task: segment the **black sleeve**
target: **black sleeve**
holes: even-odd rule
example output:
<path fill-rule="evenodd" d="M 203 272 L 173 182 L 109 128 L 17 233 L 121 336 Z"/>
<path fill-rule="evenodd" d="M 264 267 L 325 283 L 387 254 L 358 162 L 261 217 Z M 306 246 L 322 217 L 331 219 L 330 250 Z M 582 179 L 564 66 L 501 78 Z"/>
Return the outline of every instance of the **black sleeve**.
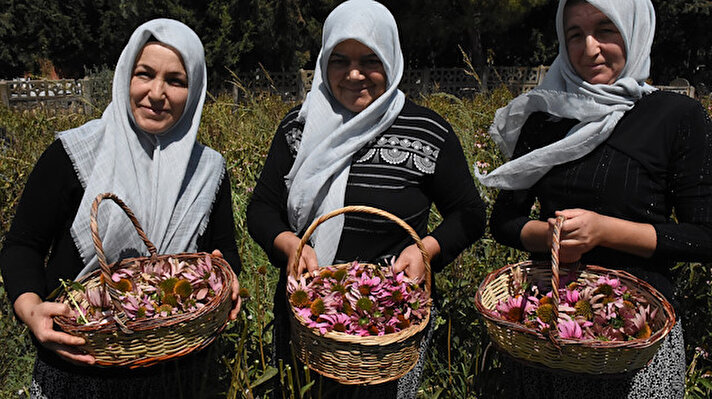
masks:
<path fill-rule="evenodd" d="M 532 189 L 523 190 L 500 190 L 493 206 L 489 223 L 491 234 L 496 241 L 504 245 L 527 252 L 521 241 L 521 232 L 525 224 L 529 222 L 532 208 L 536 201 L 536 197 Z M 572 119 L 559 119 L 543 112 L 537 112 L 531 114 L 523 126 L 512 157 L 514 159 L 524 155 L 536 149 L 543 147 L 563 138 L 571 128 L 579 122 Z"/>
<path fill-rule="evenodd" d="M 74 200 L 82 195 L 74 190 L 81 187 L 71 162 L 60 141 L 56 139 L 45 151 L 38 160 L 28 178 L 9 231 L 5 237 L 3 248 L 0 254 L 0 266 L 8 296 L 13 303 L 22 293 L 33 292 L 44 298 L 47 294 L 47 277 L 45 271 L 45 260 L 51 247 L 61 233 L 74 218 L 79 202 Z M 56 272 L 61 275 L 71 274 L 71 270 L 79 260 L 66 258 L 57 264 L 68 270 Z"/>
<path fill-rule="evenodd" d="M 273 244 L 276 237 L 284 231 L 292 231 L 288 221 L 286 205 L 288 191 L 285 182 L 284 177 L 292 167 L 293 159 L 285 135 L 284 121 L 277 130 L 270 147 L 263 169 L 257 182 L 247 209 L 247 225 L 249 234 L 264 250 L 274 265 L 282 265 L 286 262 L 281 260 L 282 255 L 274 252 Z"/>
<path fill-rule="evenodd" d="M 443 219 L 441 223 L 429 234 L 438 241 L 441 251 L 440 256 L 433 260 L 433 271 L 439 271 L 484 234 L 486 214 L 485 206 L 473 181 L 463 150 L 457 137 L 450 126 L 443 119 L 442 123 L 448 128 L 448 134 L 439 155 L 434 175 L 428 187 L 428 194 L 435 204 Z"/>
<path fill-rule="evenodd" d="M 680 115 L 680 125 L 673 142 L 673 156 L 669 173 L 669 193 L 678 223 L 654 224 L 657 236 L 657 246 L 654 256 L 681 261 L 712 261 L 712 123 L 705 109 L 696 100 L 693 106 L 688 107 L 686 111 Z"/>
<path fill-rule="evenodd" d="M 230 264 L 236 275 L 240 274 L 242 266 L 236 242 L 236 236 L 232 206 L 230 180 L 228 172 L 226 170 L 220 184 L 205 233 L 198 240 L 198 251 L 205 252 L 211 252 L 216 249 L 220 250 L 225 260 Z"/>

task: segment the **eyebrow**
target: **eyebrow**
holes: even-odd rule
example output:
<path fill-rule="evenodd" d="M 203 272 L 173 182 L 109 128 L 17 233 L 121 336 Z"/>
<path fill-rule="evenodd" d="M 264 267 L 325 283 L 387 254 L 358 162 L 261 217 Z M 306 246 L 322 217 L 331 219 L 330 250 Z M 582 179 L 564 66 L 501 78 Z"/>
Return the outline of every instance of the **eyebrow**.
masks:
<path fill-rule="evenodd" d="M 183 77 L 187 78 L 187 72 L 179 71 L 169 71 L 165 74 L 170 77 Z M 135 71 L 140 67 L 148 71 L 149 72 L 154 73 L 157 71 L 149 65 L 143 63 L 139 63 L 135 65 L 134 70 Z"/>
<path fill-rule="evenodd" d="M 604 15 L 596 24 L 596 27 L 608 26 L 611 25 L 616 28 L 617 31 L 619 29 L 618 28 L 613 21 L 611 21 L 608 17 Z M 579 29 L 580 29 L 580 25 L 573 25 L 566 28 L 565 29 L 565 33 L 567 33 L 572 30 Z"/>
<path fill-rule="evenodd" d="M 332 57 L 342 59 L 349 59 L 349 57 L 343 54 L 335 52 L 332 52 L 329 58 L 331 59 Z M 360 57 L 361 60 L 366 59 L 372 58 L 376 58 L 380 59 L 375 53 L 371 53 Z"/>

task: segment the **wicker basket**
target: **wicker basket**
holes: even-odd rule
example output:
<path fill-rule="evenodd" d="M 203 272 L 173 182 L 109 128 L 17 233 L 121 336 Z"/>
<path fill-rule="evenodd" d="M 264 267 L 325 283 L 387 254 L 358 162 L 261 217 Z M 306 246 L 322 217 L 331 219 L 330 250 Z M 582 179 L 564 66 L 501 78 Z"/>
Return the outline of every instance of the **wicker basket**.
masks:
<path fill-rule="evenodd" d="M 555 227 L 552 243 L 552 263 L 528 261 L 506 266 L 489 274 L 481 284 L 476 294 L 475 305 L 484 318 L 490 338 L 503 350 L 516 359 L 535 366 L 571 372 L 601 375 L 625 373 L 639 369 L 648 364 L 675 323 L 675 313 L 669 302 L 656 290 L 646 282 L 626 272 L 588 265 L 584 267 L 573 267 L 567 272 L 575 274 L 566 277 L 580 282 L 608 275 L 619 279 L 634 295 L 645 298 L 651 306 L 659 309 L 656 316 L 650 325 L 654 332 L 649 338 L 625 341 L 577 340 L 560 338 L 556 327 L 551 328 L 551 334 L 545 335 L 521 324 L 503 320 L 492 312 L 499 301 L 506 299 L 511 293 L 511 284 L 514 274 L 523 274 L 527 280 L 542 283 L 543 291 L 559 285 L 559 264 L 558 260 L 559 234 L 564 218 L 559 216 Z M 552 290 L 555 310 L 558 314 L 559 295 L 557 290 Z M 548 278 L 552 279 L 551 284 L 547 286 Z"/>
<path fill-rule="evenodd" d="M 61 316 L 55 317 L 55 321 L 64 332 L 84 338 L 87 342 L 80 348 L 95 357 L 97 366 L 126 366 L 131 368 L 151 366 L 161 361 L 179 357 L 203 348 L 213 341 L 225 326 L 232 306 L 230 291 L 234 275 L 226 261 L 221 257 L 205 253 L 186 253 L 170 255 L 158 255 L 155 246 L 149 241 L 132 212 L 117 196 L 111 193 L 105 193 L 97 196 L 92 205 L 90 224 L 92 236 L 101 268 L 77 280 L 87 288 L 91 288 L 105 284 L 111 298 L 115 316 L 113 322 L 101 324 L 81 325 L 68 318 Z M 114 287 L 111 277 L 112 270 L 124 267 L 138 261 L 157 261 L 170 258 L 189 262 L 204 258 L 210 256 L 213 267 L 223 282 L 223 289 L 201 308 L 195 311 L 164 317 L 129 321 L 119 303 L 120 292 Z M 111 265 L 107 264 L 99 234 L 96 219 L 99 203 L 108 198 L 117 203 L 129 217 L 139 235 L 149 250 L 150 257 L 129 258 Z M 68 300 L 65 293 L 57 298 L 57 302 L 64 302 Z"/>
<path fill-rule="evenodd" d="M 428 302 L 426 315 L 420 322 L 398 332 L 379 336 L 370 336 L 362 337 L 340 332 L 331 331 L 321 335 L 317 329 L 307 327 L 289 303 L 290 313 L 291 337 L 293 348 L 299 359 L 311 369 L 342 384 L 351 385 L 361 384 L 366 385 L 384 383 L 401 377 L 411 370 L 418 360 L 420 344 L 430 317 L 430 302 Z M 395 222 L 409 233 L 419 248 L 426 266 L 425 289 L 428 296 L 431 291 L 431 278 L 429 257 L 418 235 L 409 225 L 399 218 L 383 210 L 366 206 L 348 206 L 333 211 L 320 217 L 312 223 L 306 231 L 297 249 L 295 263 L 289 266 L 289 273 L 296 278 L 298 261 L 304 246 L 318 225 L 335 216 L 349 212 L 367 213 L 380 216 Z M 335 268 L 348 268 L 352 264 L 338 264 Z"/>

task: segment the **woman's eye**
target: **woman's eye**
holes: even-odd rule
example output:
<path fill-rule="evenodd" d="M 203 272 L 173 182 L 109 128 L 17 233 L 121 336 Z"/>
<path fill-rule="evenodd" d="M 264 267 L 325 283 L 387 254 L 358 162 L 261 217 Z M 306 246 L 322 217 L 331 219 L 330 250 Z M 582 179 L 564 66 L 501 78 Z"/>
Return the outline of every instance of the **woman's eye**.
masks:
<path fill-rule="evenodd" d="M 148 79 L 152 77 L 147 71 L 135 71 L 134 74 L 134 76 L 146 79 Z"/>
<path fill-rule="evenodd" d="M 369 67 L 377 67 L 383 64 L 382 63 L 379 59 L 369 59 L 365 61 L 364 64 Z"/>
<path fill-rule="evenodd" d="M 175 78 L 177 79 L 168 79 L 168 81 L 167 81 L 170 85 L 178 87 L 186 87 L 188 86 L 187 81 L 180 79 Z"/>
<path fill-rule="evenodd" d="M 346 66 L 348 63 L 346 60 L 338 58 L 334 58 L 329 60 L 329 65 L 340 67 Z"/>

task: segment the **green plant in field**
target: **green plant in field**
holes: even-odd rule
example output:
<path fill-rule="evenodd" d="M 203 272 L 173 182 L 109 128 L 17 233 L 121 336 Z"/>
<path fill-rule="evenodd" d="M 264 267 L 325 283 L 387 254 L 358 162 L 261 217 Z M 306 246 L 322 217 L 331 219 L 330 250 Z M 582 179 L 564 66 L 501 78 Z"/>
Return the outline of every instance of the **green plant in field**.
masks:
<path fill-rule="evenodd" d="M 263 398 L 274 393 L 277 398 L 318 398 L 326 395 L 321 377 L 292 362 L 288 364 L 272 364 L 272 302 L 279 271 L 272 267 L 263 251 L 247 234 L 245 211 L 279 121 L 296 104 L 284 101 L 276 95 L 243 91 L 238 103 L 226 95 L 211 97 L 205 106 L 198 139 L 224 155 L 230 177 L 236 236 L 243 264 L 240 280 L 243 291 L 243 311 L 237 321 L 231 323 L 210 349 L 216 354 L 212 369 L 218 374 L 216 385 L 197 387 L 202 397 Z M 526 254 L 498 244 L 487 234 L 435 277 L 440 304 L 431 348 L 428 352 L 419 398 L 464 398 L 497 397 L 506 380 L 500 369 L 500 354 L 491 346 L 483 323 L 476 315 L 474 296 L 477 287 L 488 272 L 526 258 Z M 61 114 L 56 115 L 40 112 L 16 112 L 0 107 L 0 234 L 4 235 L 8 230 L 25 182 L 37 159 L 54 138 L 55 132 L 75 127 L 98 115 Z M 709 397 L 712 392 L 712 360 L 703 356 L 712 350 L 712 267 L 706 264 L 682 263 L 675 270 L 678 296 L 685 333 L 688 364 L 687 381 L 687 396 L 691 398 Z M 505 161 L 487 133 L 496 109 L 505 105 L 513 97 L 504 87 L 492 92 L 465 99 L 438 93 L 413 99 L 418 103 L 433 109 L 450 122 L 459 138 L 470 165 L 477 165 L 481 172 L 489 171 Z M 25 327 L 15 319 L 0 279 L 0 342 L 4 343 L 0 356 L 0 397 L 17 397 L 17 392 L 28 388 L 34 357 L 34 348 Z M 484 200 L 491 207 L 498 191 L 478 186 Z M 433 209 L 430 220 L 431 228 L 440 221 L 440 215 Z M 703 104 L 712 114 L 712 101 L 703 98 Z"/>

